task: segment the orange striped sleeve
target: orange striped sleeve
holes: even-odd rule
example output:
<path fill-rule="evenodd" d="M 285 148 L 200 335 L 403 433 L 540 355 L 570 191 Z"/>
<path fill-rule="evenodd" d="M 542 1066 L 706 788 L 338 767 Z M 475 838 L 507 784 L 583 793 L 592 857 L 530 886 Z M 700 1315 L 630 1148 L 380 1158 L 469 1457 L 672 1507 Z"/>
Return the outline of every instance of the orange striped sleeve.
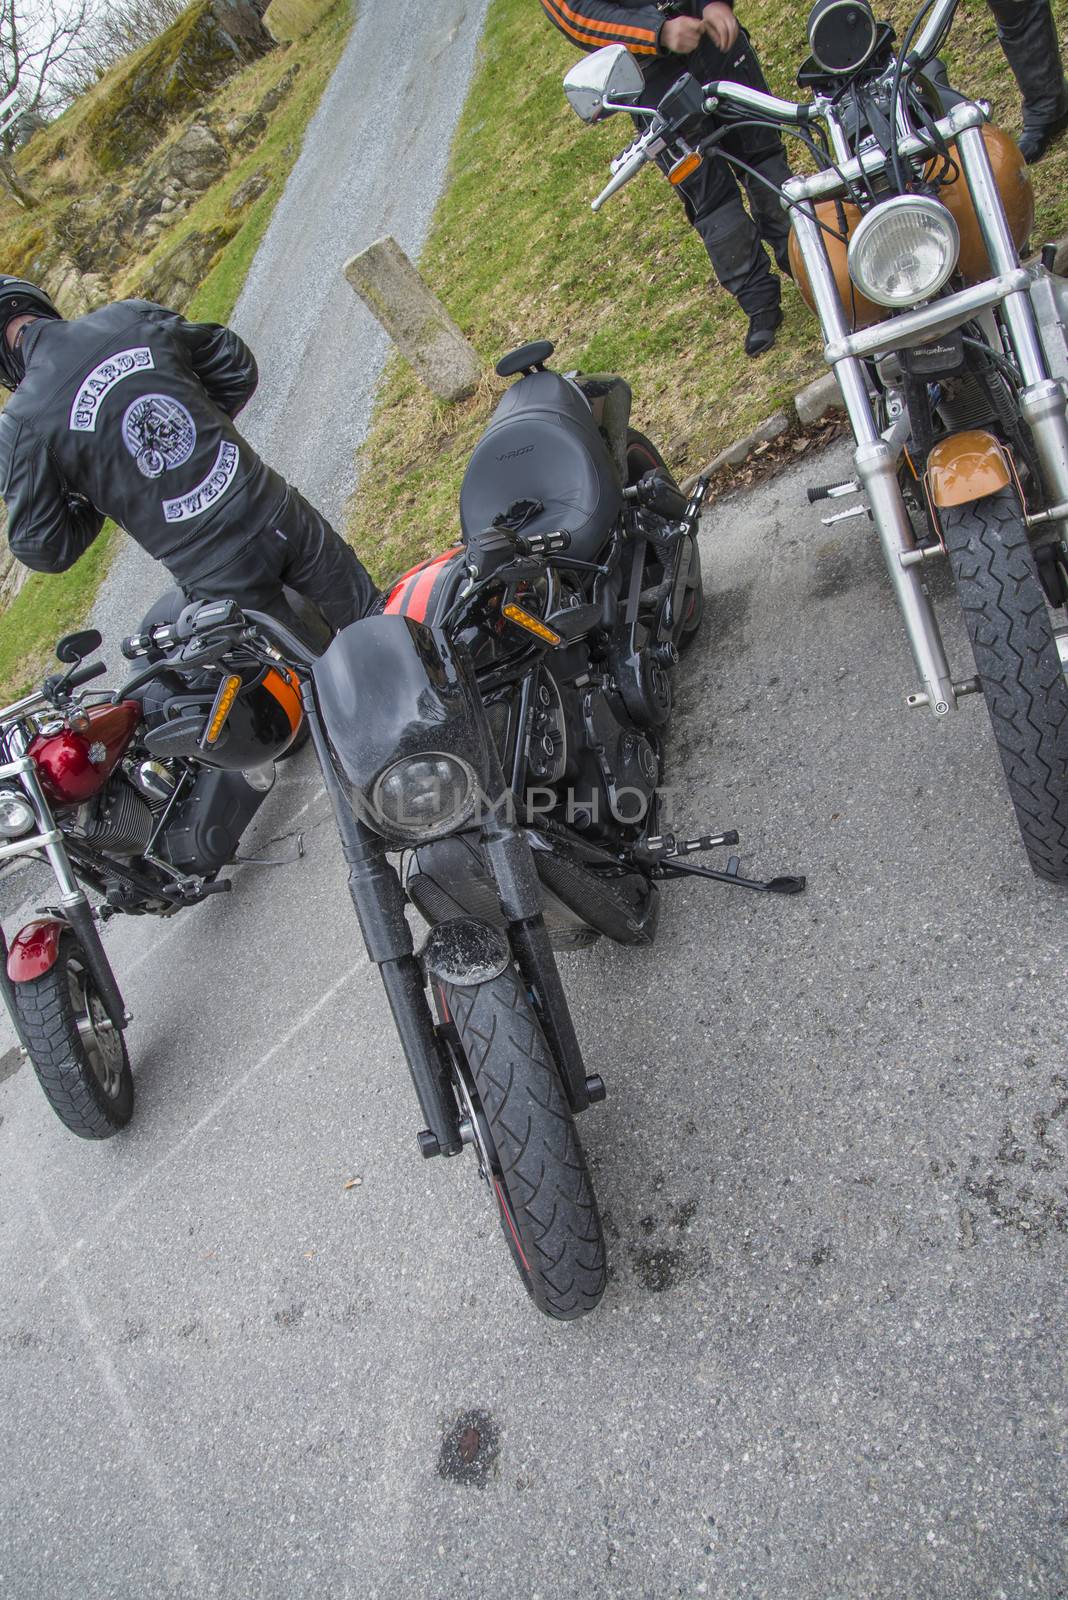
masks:
<path fill-rule="evenodd" d="M 659 28 L 642 27 L 627 23 L 611 21 L 574 8 L 564 0 L 541 0 L 543 8 L 554 24 L 569 37 L 586 48 L 598 48 L 611 43 L 623 44 L 634 54 L 656 56 L 659 52 L 657 43 Z M 604 6 L 606 12 L 615 12 L 622 8 Z"/>

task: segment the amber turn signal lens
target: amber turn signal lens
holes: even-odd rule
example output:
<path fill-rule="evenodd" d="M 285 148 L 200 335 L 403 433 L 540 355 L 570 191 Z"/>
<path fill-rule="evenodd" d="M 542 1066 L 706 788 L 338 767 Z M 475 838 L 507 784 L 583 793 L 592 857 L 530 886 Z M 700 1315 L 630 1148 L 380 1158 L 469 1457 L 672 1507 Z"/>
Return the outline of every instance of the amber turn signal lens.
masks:
<path fill-rule="evenodd" d="M 509 620 L 548 643 L 555 646 L 562 642 L 562 637 L 522 607 L 513 602 L 505 605 L 502 614 Z"/>
<path fill-rule="evenodd" d="M 679 185 L 695 172 L 702 164 L 703 158 L 699 152 L 694 151 L 680 158 L 669 170 L 668 177 L 672 185 Z"/>
<path fill-rule="evenodd" d="M 242 685 L 242 679 L 235 674 L 224 679 L 214 701 L 207 731 L 204 740 L 204 746 L 210 746 L 216 743 L 224 727 L 233 704 Z"/>

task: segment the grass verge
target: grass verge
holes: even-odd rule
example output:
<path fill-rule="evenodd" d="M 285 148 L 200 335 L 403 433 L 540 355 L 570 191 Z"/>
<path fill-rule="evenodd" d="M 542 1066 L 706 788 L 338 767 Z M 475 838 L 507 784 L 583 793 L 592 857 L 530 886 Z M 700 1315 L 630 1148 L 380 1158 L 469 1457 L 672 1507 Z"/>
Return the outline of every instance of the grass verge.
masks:
<path fill-rule="evenodd" d="M 220 118 L 251 107 L 295 61 L 302 66 L 291 91 L 270 119 L 265 136 L 210 189 L 152 252 L 130 262 L 116 285 L 115 298 L 138 294 L 138 285 L 163 250 L 172 250 L 187 233 L 207 231 L 233 214 L 229 204 L 238 188 L 261 168 L 269 178 L 268 187 L 244 213 L 239 228 L 215 261 L 184 314 L 195 320 L 225 322 L 231 314 L 257 250 L 301 148 L 302 137 L 336 65 L 352 25 L 351 0 L 336 0 L 313 31 L 285 51 L 269 56 L 224 87 L 211 103 Z M 32 574 L 0 619 L 0 703 L 9 701 L 38 681 L 50 658 L 56 639 L 83 624 L 125 536 L 110 522 L 91 548 L 71 569 L 60 575 Z"/>
<path fill-rule="evenodd" d="M 784 285 L 785 325 L 771 354 L 751 362 L 740 349 L 745 323 L 733 300 L 715 285 L 706 254 L 666 184 L 653 170 L 644 174 L 594 217 L 588 203 L 607 180 L 609 159 L 629 138 L 622 118 L 594 130 L 581 124 L 564 102 L 560 81 L 577 54 L 530 0 L 491 0 L 478 64 L 455 140 L 449 186 L 438 206 L 421 263 L 423 274 L 476 347 L 488 371 L 503 352 L 533 338 L 553 338 L 560 367 L 621 371 L 635 388 L 635 424 L 655 439 L 679 473 L 693 470 L 784 403 L 799 386 L 822 371 L 816 323 L 791 285 Z M 459 487 L 468 455 L 504 385 L 490 376 L 472 400 L 451 406 L 435 401 L 396 356 L 387 367 L 348 519 L 348 534 L 381 581 L 454 538 Z M 985 6 L 960 10 L 948 54 L 952 81 L 992 101 L 1001 123 L 1019 131 L 1019 97 Z M 749 18 L 773 91 L 793 97 L 795 69 L 808 51 L 803 36 L 807 9 L 789 0 L 766 0 Z M 1059 236 L 1068 229 L 1068 139 L 1034 170 L 1038 209 L 1035 239 Z M 896 3 L 887 8 L 901 32 L 914 7 Z"/>

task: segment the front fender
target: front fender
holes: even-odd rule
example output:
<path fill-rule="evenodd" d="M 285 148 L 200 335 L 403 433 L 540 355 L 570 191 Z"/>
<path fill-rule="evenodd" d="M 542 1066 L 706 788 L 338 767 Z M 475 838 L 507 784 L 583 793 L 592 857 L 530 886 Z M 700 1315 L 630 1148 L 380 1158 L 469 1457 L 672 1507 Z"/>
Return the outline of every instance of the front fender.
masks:
<path fill-rule="evenodd" d="M 70 926 L 59 918 L 33 920 L 22 928 L 11 943 L 7 961 L 7 977 L 15 984 L 27 982 L 42 977 L 54 966 L 57 959 L 60 939 Z"/>
<path fill-rule="evenodd" d="M 928 454 L 927 480 L 932 503 L 940 509 L 972 503 L 1011 485 L 1013 476 L 1005 448 L 991 433 L 980 430 L 969 430 L 952 435 L 938 442 Z"/>

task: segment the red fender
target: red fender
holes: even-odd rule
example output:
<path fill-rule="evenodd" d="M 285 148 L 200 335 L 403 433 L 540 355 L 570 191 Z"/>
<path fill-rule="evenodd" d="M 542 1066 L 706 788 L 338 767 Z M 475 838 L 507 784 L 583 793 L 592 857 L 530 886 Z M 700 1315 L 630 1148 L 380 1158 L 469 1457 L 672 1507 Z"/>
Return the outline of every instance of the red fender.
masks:
<path fill-rule="evenodd" d="M 55 965 L 61 935 L 68 931 L 68 923 L 51 918 L 32 921 L 22 928 L 11 943 L 7 964 L 7 975 L 13 983 L 22 983 L 42 977 Z"/>

